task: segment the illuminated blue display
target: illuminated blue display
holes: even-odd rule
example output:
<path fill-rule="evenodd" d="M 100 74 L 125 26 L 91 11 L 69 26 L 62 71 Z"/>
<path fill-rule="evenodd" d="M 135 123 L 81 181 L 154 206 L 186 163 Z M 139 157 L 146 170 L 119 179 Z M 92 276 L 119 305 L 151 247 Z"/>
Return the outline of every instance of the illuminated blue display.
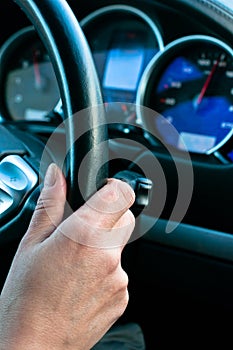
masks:
<path fill-rule="evenodd" d="M 143 66 L 144 52 L 143 48 L 131 49 L 114 48 L 110 50 L 107 61 L 105 73 L 103 80 L 103 88 L 109 88 L 125 90 L 129 90 L 133 91 L 136 90 L 140 75 Z"/>
<path fill-rule="evenodd" d="M 163 111 L 163 116 L 168 119 L 180 134 L 189 135 L 191 140 L 191 135 L 195 135 L 197 140 L 197 135 L 202 135 L 202 140 L 199 136 L 199 145 L 191 145 L 191 142 L 195 143 L 193 137 L 188 145 L 188 140 L 184 139 L 186 145 L 190 151 L 197 151 L 201 153 L 208 151 L 208 149 L 213 147 L 224 139 L 228 134 L 232 126 L 232 113 L 229 109 L 229 103 L 227 99 L 223 97 L 205 97 L 198 108 L 195 107 L 195 99 L 192 101 L 185 101 Z M 166 133 L 166 125 L 163 125 L 158 118 L 156 127 L 166 140 L 168 136 Z M 174 141 L 179 143 L 179 140 Z M 208 144 L 209 147 L 205 146 Z"/>
<path fill-rule="evenodd" d="M 188 60 L 183 57 L 178 57 L 170 64 L 164 73 L 161 79 L 157 88 L 157 93 L 160 93 L 167 89 L 171 87 L 172 83 L 178 81 L 182 83 L 199 79 L 203 77 L 203 73 L 192 63 Z"/>
<path fill-rule="evenodd" d="M 188 52 L 187 57 L 180 56 L 174 59 L 164 71 L 155 90 L 156 95 L 154 102 L 154 106 L 163 117 L 174 126 L 178 133 L 176 137 L 169 134 L 168 126 L 159 117 L 154 120 L 157 129 L 165 142 L 179 149 L 183 149 L 185 144 L 188 150 L 199 153 L 207 153 L 223 144 L 231 135 L 233 127 L 232 80 L 226 76 L 227 62 L 224 54 L 213 55 L 209 53 L 208 57 L 203 55 L 201 50 L 200 55 L 193 57 L 191 52 Z"/>

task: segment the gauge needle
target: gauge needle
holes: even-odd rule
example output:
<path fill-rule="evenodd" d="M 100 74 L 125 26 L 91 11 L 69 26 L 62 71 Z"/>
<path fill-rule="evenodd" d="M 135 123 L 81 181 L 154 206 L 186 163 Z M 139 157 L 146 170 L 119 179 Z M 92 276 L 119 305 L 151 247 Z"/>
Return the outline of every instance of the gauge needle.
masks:
<path fill-rule="evenodd" d="M 39 67 L 38 58 L 38 52 L 36 49 L 33 53 L 33 63 L 35 79 L 35 87 L 38 89 L 40 89 L 42 85 L 41 76 Z"/>
<path fill-rule="evenodd" d="M 221 57 L 219 57 L 214 64 L 206 80 L 198 97 L 196 101 L 196 107 L 198 107 L 200 105 L 207 90 L 218 66 L 220 61 Z"/>

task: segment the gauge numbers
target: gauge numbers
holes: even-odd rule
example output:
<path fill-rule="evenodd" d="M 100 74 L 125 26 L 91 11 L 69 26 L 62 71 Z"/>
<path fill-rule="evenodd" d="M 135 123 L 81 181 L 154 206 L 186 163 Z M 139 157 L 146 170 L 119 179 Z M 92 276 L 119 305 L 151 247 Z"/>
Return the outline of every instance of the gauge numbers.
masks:
<path fill-rule="evenodd" d="M 140 102 L 156 111 L 165 118 L 156 117 L 152 120 L 143 120 L 151 128 L 155 128 L 165 142 L 178 149 L 185 148 L 192 152 L 210 154 L 220 147 L 231 137 L 233 128 L 233 66 L 232 49 L 220 41 L 211 37 L 201 36 L 190 36 L 176 41 L 168 46 L 165 50 L 163 54 L 156 58 L 147 71 L 147 80 L 146 89 L 140 92 L 143 96 L 143 100 Z M 168 133 L 168 124 L 172 124 L 176 128 L 178 137 L 176 138 L 171 138 Z"/>

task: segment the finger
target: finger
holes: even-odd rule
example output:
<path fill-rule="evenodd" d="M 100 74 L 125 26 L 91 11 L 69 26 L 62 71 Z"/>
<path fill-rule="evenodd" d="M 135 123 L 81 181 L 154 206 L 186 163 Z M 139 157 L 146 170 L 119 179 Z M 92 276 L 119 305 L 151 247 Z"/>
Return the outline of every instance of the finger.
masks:
<path fill-rule="evenodd" d="M 133 231 L 135 223 L 135 219 L 129 208 L 132 204 L 134 200 L 134 193 L 129 185 L 119 180 L 109 180 L 107 185 L 106 185 L 93 196 L 90 200 L 61 224 L 58 231 L 58 234 L 62 234 L 74 241 L 83 245 L 101 248 L 110 248 L 124 246 L 127 242 Z"/>
<path fill-rule="evenodd" d="M 135 195 L 133 190 L 127 183 L 120 180 L 114 179 L 109 179 L 106 185 L 102 188 L 85 203 L 79 210 L 78 214 L 89 220 L 95 224 L 95 227 L 108 228 L 112 228 L 120 218 L 132 205 L 135 199 Z"/>
<path fill-rule="evenodd" d="M 89 247 L 101 249 L 105 249 L 120 248 L 120 252 L 122 250 L 129 240 L 133 232 L 135 225 L 135 219 L 131 211 L 129 210 L 124 213 L 114 227 L 110 228 L 100 227 L 95 226 L 95 224 L 88 221 L 84 221 L 81 216 L 73 216 L 67 219 L 61 224 L 53 237 L 60 236 L 58 237 L 64 236 L 75 242 L 84 246 Z M 63 244 L 61 239 L 60 241 L 62 245 Z"/>
<path fill-rule="evenodd" d="M 50 236 L 61 222 L 63 217 L 66 198 L 66 182 L 62 172 L 56 164 L 53 163 L 48 167 L 44 181 L 44 186 L 40 195 L 33 215 L 27 232 L 25 238 L 27 241 L 40 242 L 44 241 L 48 236 Z"/>
<path fill-rule="evenodd" d="M 132 212 L 129 209 L 127 212 L 123 214 L 116 224 L 112 233 L 112 237 L 114 235 L 112 238 L 111 243 L 115 243 L 116 248 L 117 247 L 121 247 L 121 252 L 125 246 L 128 242 L 130 238 L 131 237 L 135 227 L 135 217 Z"/>

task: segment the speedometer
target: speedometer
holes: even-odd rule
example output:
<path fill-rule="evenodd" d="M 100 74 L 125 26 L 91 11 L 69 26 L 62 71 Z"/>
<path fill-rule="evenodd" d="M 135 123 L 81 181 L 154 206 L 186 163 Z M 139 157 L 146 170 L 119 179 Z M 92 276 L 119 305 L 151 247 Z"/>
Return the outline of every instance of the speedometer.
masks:
<path fill-rule="evenodd" d="M 231 137 L 233 129 L 233 52 L 231 48 L 220 40 L 207 36 L 189 36 L 175 41 L 167 46 L 163 52 L 155 57 L 150 63 L 142 79 L 139 90 L 137 102 L 158 112 L 157 116 L 148 118 L 144 114 L 140 116 L 149 130 L 155 130 L 165 144 L 168 144 L 182 150 L 185 146 L 190 152 L 210 154 L 222 146 Z M 169 132 L 171 123 L 178 132 L 176 137 L 170 137 Z"/>

